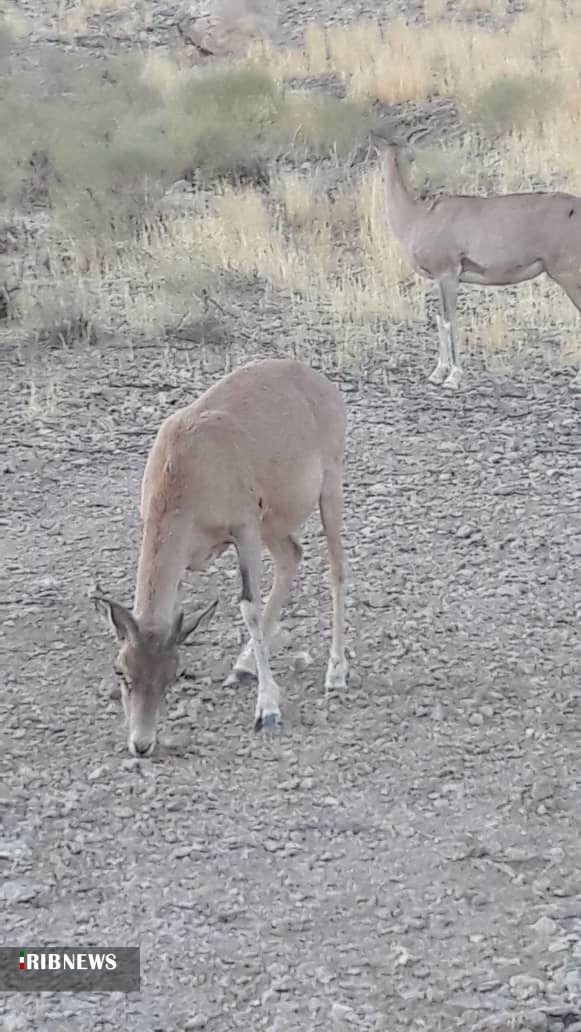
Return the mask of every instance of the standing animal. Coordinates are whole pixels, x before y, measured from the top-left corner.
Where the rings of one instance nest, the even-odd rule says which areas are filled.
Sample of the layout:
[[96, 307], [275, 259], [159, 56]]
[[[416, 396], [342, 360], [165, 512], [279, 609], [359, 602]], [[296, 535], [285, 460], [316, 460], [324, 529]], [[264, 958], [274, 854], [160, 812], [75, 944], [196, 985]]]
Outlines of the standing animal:
[[[238, 657], [230, 681], [242, 680], [245, 674], [257, 673], [258, 689], [254, 727], [274, 729], [280, 720], [280, 692], [269, 665], [269, 648], [303, 551], [294, 536], [318, 504], [329, 551], [333, 610], [332, 642], [326, 677], [326, 687], [345, 687], [347, 668], [344, 644], [344, 558], [341, 537], [345, 410], [340, 392], [326, 377], [295, 360], [272, 359], [247, 364], [221, 379], [195, 402], [169, 416], [160, 427], [146, 463], [141, 496], [142, 538], [132, 612], [102, 595], [93, 596], [97, 609], [107, 620], [120, 646], [115, 668], [120, 677], [122, 700], [128, 723], [128, 746], [133, 755], [149, 755], [155, 747], [157, 715], [163, 695], [176, 676], [179, 646], [214, 613], [215, 602], [188, 621], [176, 608], [179, 586], [186, 569], [198, 571], [232, 544], [237, 550], [242, 588], [240, 609], [251, 639]], [[274, 566], [273, 584], [264, 611], [260, 613], [261, 556], [263, 544], [269, 550]]]
[[[411, 266], [419, 274], [436, 281], [439, 290], [440, 312], [438, 316], [439, 352], [438, 363], [428, 380], [434, 384], [457, 389], [462, 377], [457, 350], [457, 296], [459, 283], [493, 286], [519, 284], [545, 273], [560, 286], [581, 314], [581, 197], [561, 193], [525, 193], [487, 196], [446, 195], [428, 199], [416, 199], [409, 191], [401, 168], [401, 148], [394, 144], [383, 144], [380, 150], [388, 218], [391, 228]], [[572, 383], [576, 389], [581, 387], [581, 369]]]

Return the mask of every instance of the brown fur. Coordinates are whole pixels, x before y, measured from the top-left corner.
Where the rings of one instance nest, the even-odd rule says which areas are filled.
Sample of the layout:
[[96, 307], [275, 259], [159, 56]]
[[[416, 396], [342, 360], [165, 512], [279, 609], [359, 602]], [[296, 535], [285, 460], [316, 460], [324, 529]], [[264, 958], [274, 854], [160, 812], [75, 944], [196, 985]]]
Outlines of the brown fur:
[[[234, 544], [238, 552], [243, 587], [242, 610], [252, 640], [237, 659], [235, 677], [254, 672], [254, 654], [259, 680], [256, 727], [279, 722], [278, 691], [268, 666], [267, 650], [302, 552], [293, 537], [319, 503], [329, 547], [334, 607], [333, 645], [327, 675], [328, 686], [344, 685], [346, 669], [343, 644], [343, 557], [340, 536], [342, 504], [341, 481], [345, 431], [344, 405], [337, 389], [321, 374], [294, 360], [268, 360], [247, 365], [224, 377], [195, 402], [168, 417], [158, 431], [143, 476], [141, 508], [143, 527], [133, 614], [103, 598], [104, 610], [122, 646], [117, 662], [132, 691], [124, 696], [131, 726], [132, 706], [149, 698], [144, 719], [133, 722], [146, 730], [130, 731], [130, 739], [140, 752], [151, 747], [158, 704], [177, 667], [177, 647], [192, 632], [175, 618], [176, 599], [185, 569], [201, 570], [211, 556]], [[260, 553], [264, 544], [272, 554], [275, 570], [273, 587], [262, 620], [257, 612], [260, 596]]]
[[560, 286], [581, 313], [581, 197], [562, 193], [531, 193], [496, 195], [485, 197], [459, 195], [420, 200], [410, 194], [401, 170], [399, 148], [391, 145], [383, 148], [382, 159], [388, 217], [393, 232], [399, 241], [405, 256], [416, 272], [437, 282], [440, 295], [440, 314], [439, 318], [440, 350], [438, 366], [430, 378], [433, 383], [442, 383], [447, 375], [446, 386], [457, 387], [462, 373], [457, 360], [456, 310], [458, 283], [468, 283], [485, 286], [501, 286], [521, 283], [545, 273]]

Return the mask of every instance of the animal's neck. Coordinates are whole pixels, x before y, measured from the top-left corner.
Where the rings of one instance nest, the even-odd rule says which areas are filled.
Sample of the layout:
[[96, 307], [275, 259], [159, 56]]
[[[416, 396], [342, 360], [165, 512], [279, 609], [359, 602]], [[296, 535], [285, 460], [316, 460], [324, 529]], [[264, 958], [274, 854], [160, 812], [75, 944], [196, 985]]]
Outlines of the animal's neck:
[[411, 220], [416, 213], [417, 203], [409, 191], [401, 170], [398, 153], [395, 148], [389, 148], [384, 153], [382, 159], [385, 196], [387, 211], [392, 230], [396, 236], [400, 237], [404, 236]]
[[160, 529], [159, 526], [152, 528], [145, 525], [143, 535], [138, 565], [134, 603], [134, 615], [140, 623], [156, 629], [164, 629], [172, 624], [180, 583], [187, 565], [184, 543], [178, 527]]

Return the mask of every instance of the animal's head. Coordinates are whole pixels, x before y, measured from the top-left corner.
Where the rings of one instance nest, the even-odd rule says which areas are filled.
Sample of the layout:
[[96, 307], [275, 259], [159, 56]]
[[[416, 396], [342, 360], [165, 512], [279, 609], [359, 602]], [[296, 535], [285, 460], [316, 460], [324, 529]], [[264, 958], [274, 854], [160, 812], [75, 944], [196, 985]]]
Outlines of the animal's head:
[[381, 129], [370, 129], [370, 142], [380, 159], [392, 159], [400, 166], [405, 167], [416, 160], [415, 147], [417, 138], [421, 138], [421, 133], [405, 133], [400, 126], [399, 130], [392, 126], [388, 126]]
[[106, 620], [120, 647], [113, 667], [120, 680], [121, 696], [128, 726], [128, 744], [130, 752], [136, 756], [150, 756], [155, 747], [157, 718], [166, 691], [176, 678], [178, 670], [178, 649], [201, 625], [209, 620], [218, 603], [214, 600], [208, 607], [186, 620], [182, 611], [178, 614], [170, 628], [162, 632], [141, 626], [131, 612], [121, 605], [100, 595], [92, 595], [97, 612]]

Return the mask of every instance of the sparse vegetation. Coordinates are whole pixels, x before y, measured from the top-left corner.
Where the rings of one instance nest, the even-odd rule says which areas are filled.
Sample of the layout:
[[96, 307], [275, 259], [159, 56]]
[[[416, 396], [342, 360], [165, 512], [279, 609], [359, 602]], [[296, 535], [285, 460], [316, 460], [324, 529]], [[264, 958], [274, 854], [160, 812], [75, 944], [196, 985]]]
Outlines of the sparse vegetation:
[[560, 99], [558, 83], [538, 76], [511, 76], [503, 75], [490, 83], [471, 97], [468, 103], [468, 113], [485, 131], [490, 136], [501, 135], [516, 131], [521, 131], [530, 126], [541, 128], [545, 117], [554, 110]]
[[[9, 298], [1, 317], [49, 340], [91, 339], [97, 326], [152, 334], [201, 317], [200, 292], [220, 275], [257, 279], [298, 311], [303, 324], [325, 322], [343, 359], [392, 344], [398, 323], [422, 323], [426, 288], [410, 274], [386, 228], [380, 182], [371, 151], [361, 146], [378, 117], [397, 127], [406, 117], [402, 104], [416, 103], [414, 122], [429, 131], [416, 152], [412, 175], [418, 191], [482, 192], [539, 188], [580, 189], [581, 74], [576, 56], [581, 38], [581, 16], [564, 14], [552, 1], [512, 19], [501, 33], [496, 27], [505, 10], [497, 0], [462, 5], [467, 21], [447, 21], [446, 4], [430, 0], [423, 23], [391, 22], [325, 30], [309, 24], [302, 48], [280, 50], [266, 44], [249, 52], [248, 61], [192, 69], [157, 51], [99, 60], [36, 49], [35, 61], [0, 74], [0, 130], [5, 144], [0, 155], [0, 196], [6, 224], [15, 218], [26, 228], [12, 266], [3, 254], [0, 296]], [[576, 318], [543, 283], [517, 290], [509, 304], [497, 293], [479, 295], [478, 319], [471, 333], [496, 341]], [[118, 13], [124, 6], [109, 0], [90, 0], [71, 9], [70, 31], [103, 8]], [[435, 98], [453, 98], [464, 122], [442, 133]], [[10, 54], [10, 31], [0, 39], [0, 51]]]

